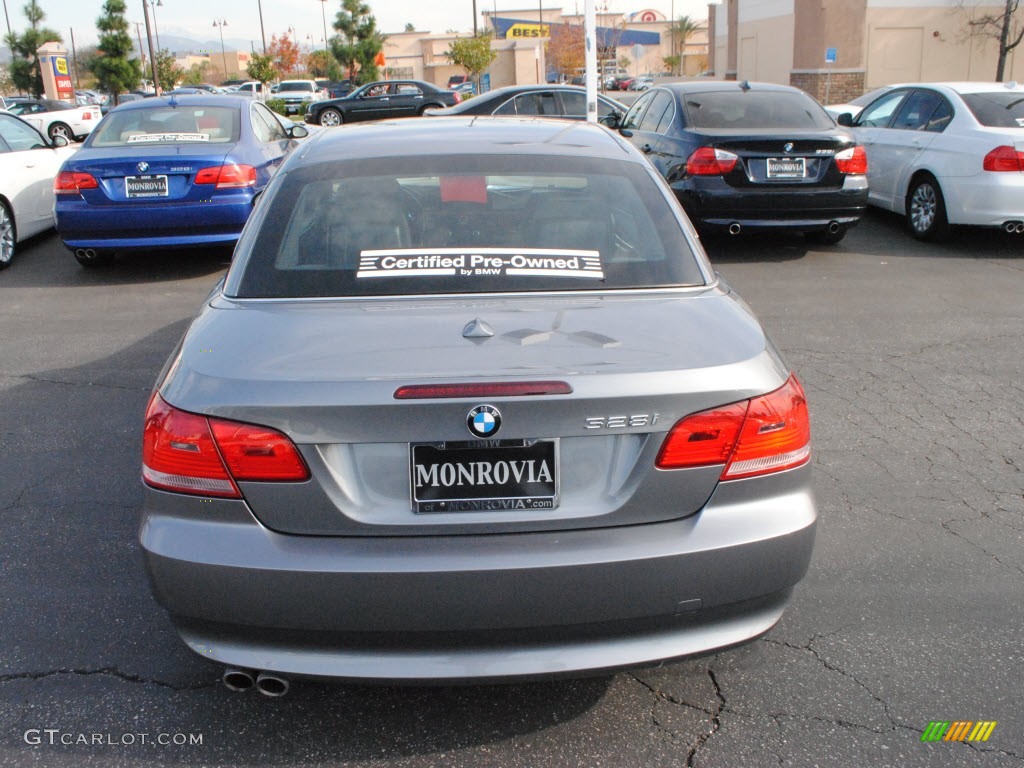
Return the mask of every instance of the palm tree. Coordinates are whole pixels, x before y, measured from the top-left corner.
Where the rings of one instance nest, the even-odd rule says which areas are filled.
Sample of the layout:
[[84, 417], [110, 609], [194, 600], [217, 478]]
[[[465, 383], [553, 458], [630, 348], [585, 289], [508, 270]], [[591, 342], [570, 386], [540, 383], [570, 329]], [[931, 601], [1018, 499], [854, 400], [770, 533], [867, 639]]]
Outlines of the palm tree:
[[[670, 27], [670, 32], [672, 36], [672, 56], [678, 55], [678, 61], [677, 68], [681, 65], [684, 59], [685, 48], [688, 38], [697, 32], [700, 28], [699, 24], [687, 15], [681, 15], [676, 23]], [[681, 72], [677, 71], [674, 73], [678, 76]]]

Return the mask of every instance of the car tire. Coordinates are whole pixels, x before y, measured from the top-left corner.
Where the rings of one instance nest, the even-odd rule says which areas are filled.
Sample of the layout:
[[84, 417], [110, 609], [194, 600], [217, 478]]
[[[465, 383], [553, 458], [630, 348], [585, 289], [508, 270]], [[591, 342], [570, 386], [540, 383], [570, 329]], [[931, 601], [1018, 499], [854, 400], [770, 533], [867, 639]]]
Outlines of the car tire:
[[321, 126], [328, 127], [332, 127], [342, 125], [344, 122], [343, 114], [338, 110], [333, 108], [326, 108], [319, 114], [318, 121]]
[[72, 251], [76, 259], [81, 266], [88, 268], [95, 268], [109, 264], [113, 258], [113, 253], [109, 251], [92, 249], [73, 249]]
[[68, 125], [60, 122], [55, 122], [50, 125], [48, 129], [48, 136], [52, 142], [58, 136], [62, 136], [70, 143], [74, 141], [74, 134]]
[[16, 230], [13, 217], [6, 203], [0, 201], [0, 270], [7, 268], [12, 261], [16, 244]]
[[935, 178], [929, 175], [922, 175], [912, 181], [906, 200], [906, 225], [911, 235], [918, 239], [932, 241], [945, 237], [948, 232], [948, 222], [941, 190]]
[[820, 245], [833, 245], [838, 243], [847, 235], [847, 227], [841, 225], [835, 232], [831, 232], [827, 229], [818, 230], [805, 233], [805, 239], [812, 243]]

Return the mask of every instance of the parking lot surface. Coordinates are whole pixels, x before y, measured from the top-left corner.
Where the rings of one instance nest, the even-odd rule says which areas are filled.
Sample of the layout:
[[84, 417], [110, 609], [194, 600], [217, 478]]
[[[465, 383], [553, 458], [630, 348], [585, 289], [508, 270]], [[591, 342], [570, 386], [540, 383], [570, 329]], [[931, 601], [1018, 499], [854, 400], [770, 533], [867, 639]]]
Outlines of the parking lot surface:
[[[150, 595], [136, 542], [142, 413], [156, 374], [195, 310], [229, 261], [230, 253], [169, 252], [121, 259], [109, 270], [83, 271], [52, 233], [22, 246], [0, 280], [0, 654], [0, 764], [60, 766], [238, 765], [479, 766], [1021, 766], [1024, 762], [1024, 436], [1024, 263], [1021, 239], [983, 232], [959, 232], [946, 244], [925, 244], [909, 239], [894, 216], [872, 213], [837, 247], [809, 248], [799, 237], [709, 240], [707, 247], [719, 272], [748, 301], [802, 379], [811, 405], [820, 524], [814, 561], [780, 624], [762, 639], [739, 649], [665, 666], [592, 679], [498, 686], [419, 688], [358, 687], [299, 681], [285, 699], [230, 693], [219, 682], [220, 669], [187, 651]], [[931, 721], [995, 721], [987, 742], [920, 741]]]

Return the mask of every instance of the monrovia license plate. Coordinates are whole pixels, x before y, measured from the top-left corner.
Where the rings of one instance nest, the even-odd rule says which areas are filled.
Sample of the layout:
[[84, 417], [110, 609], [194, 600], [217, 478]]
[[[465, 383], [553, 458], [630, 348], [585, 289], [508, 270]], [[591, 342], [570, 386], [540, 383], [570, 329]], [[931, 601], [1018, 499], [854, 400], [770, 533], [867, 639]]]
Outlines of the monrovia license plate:
[[800, 179], [805, 178], [806, 174], [805, 158], [769, 158], [767, 161], [767, 178], [782, 178], [787, 179], [798, 178]]
[[130, 198], [147, 197], [160, 197], [168, 195], [168, 178], [165, 174], [160, 176], [133, 176], [125, 177], [126, 193], [126, 197]]
[[432, 513], [553, 509], [558, 506], [557, 457], [557, 440], [494, 440], [485, 441], [412, 444], [410, 454], [412, 508], [415, 513]]

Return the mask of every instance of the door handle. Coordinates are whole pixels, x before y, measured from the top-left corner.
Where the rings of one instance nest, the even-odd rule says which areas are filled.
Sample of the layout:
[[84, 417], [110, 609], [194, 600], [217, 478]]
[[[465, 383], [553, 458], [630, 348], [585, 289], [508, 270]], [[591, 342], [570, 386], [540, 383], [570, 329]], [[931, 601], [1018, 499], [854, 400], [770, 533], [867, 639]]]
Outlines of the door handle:
[[390, 101], [389, 97], [381, 97], [380, 99], [382, 102], [386, 102]]

